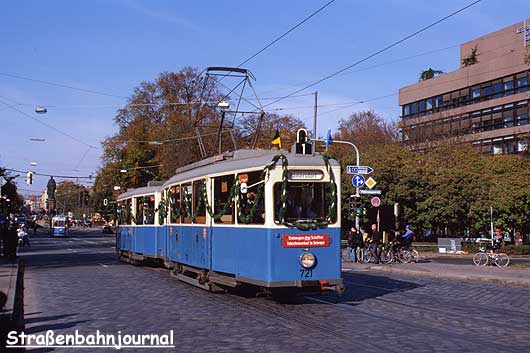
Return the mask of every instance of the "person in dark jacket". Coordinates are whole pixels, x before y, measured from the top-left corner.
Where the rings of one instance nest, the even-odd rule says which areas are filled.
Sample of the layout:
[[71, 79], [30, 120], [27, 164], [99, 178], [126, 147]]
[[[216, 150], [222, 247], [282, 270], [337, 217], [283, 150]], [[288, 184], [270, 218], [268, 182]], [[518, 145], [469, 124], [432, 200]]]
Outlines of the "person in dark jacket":
[[380, 263], [379, 249], [379, 245], [381, 242], [382, 237], [380, 233], [377, 229], [377, 225], [376, 224], [372, 224], [371, 229], [369, 236], [370, 237], [366, 239], [369, 244], [369, 250], [373, 257], [376, 263]]
[[355, 262], [356, 255], [355, 252], [355, 244], [356, 234], [358, 233], [356, 228], [352, 226], [348, 234], [347, 243], [347, 247], [345, 251], [344, 260], [344, 261], [348, 262], [350, 258], [350, 262]]
[[354, 235], [353, 248], [355, 258], [356, 256], [356, 261], [354, 262], [362, 262], [362, 261], [364, 257], [364, 251], [365, 245], [363, 240], [363, 236], [361, 231], [357, 231]]

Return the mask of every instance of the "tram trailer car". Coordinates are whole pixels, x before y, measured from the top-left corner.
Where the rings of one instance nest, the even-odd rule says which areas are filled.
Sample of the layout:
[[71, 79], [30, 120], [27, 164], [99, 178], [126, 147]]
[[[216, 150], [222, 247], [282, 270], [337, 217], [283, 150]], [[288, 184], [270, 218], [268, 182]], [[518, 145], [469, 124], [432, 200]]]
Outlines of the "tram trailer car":
[[308, 292], [334, 290], [340, 294], [344, 289], [341, 273], [340, 244], [340, 163], [321, 154], [308, 155], [270, 150], [236, 150], [177, 169], [176, 175], [166, 182], [151, 183], [147, 186], [123, 193], [118, 198], [117, 252], [121, 260], [135, 264], [147, 261], [156, 261], [172, 270], [172, 274], [181, 280], [211, 291], [244, 285], [256, 286], [272, 292]]

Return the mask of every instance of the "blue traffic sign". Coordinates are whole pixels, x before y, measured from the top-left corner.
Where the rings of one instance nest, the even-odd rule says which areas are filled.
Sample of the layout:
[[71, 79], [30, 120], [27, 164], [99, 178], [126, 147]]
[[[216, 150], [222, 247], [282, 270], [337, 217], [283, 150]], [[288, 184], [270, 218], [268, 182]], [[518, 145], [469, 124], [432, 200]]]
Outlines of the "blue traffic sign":
[[372, 173], [374, 171], [373, 168], [372, 168], [368, 166], [360, 166], [348, 165], [347, 167], [346, 165], [346, 170], [347, 174], [364, 174], [364, 175]]
[[357, 188], [359, 188], [363, 186], [365, 182], [365, 178], [361, 175], [356, 175], [352, 177], [352, 185]]

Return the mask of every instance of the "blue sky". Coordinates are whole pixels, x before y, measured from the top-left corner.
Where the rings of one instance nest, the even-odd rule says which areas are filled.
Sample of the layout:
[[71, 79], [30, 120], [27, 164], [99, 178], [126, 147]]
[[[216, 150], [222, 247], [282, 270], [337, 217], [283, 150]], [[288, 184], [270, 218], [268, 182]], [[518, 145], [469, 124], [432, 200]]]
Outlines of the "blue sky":
[[[36, 172], [72, 175], [87, 175], [98, 169], [101, 150], [88, 148], [86, 144], [100, 146], [100, 140], [115, 133], [113, 118], [118, 108], [124, 105], [126, 99], [87, 93], [9, 77], [1, 74], [16, 75], [99, 91], [126, 98], [141, 81], [152, 80], [162, 71], [179, 70], [183, 67], [235, 66], [325, 3], [328, 0], [208, 1], [134, 1], [130, 0], [50, 1], [5, 1], [0, 12], [0, 100], [14, 106], [34, 118], [63, 130], [87, 144], [67, 138], [20, 113], [0, 103], [1, 134], [0, 139], [0, 165], [28, 171], [31, 162], [37, 162]], [[245, 65], [258, 78], [254, 85], [261, 97], [281, 96], [344, 67], [467, 4], [472, 1], [366, 1], [338, 0], [278, 43]], [[339, 110], [331, 104], [364, 100], [397, 93], [398, 88], [416, 82], [420, 71], [430, 67], [447, 71], [457, 69], [459, 64], [459, 44], [530, 17], [530, 7], [527, 0], [484, 0], [479, 4], [400, 45], [310, 90], [319, 92], [319, 133], [335, 127], [338, 121], [357, 109], [373, 109], [387, 119], [396, 119], [400, 113], [396, 95]], [[287, 100], [269, 108], [286, 108], [283, 112], [292, 113], [311, 125], [313, 97], [306, 96]], [[30, 188], [20, 179], [19, 184], [22, 189], [41, 191], [47, 179], [38, 176]], [[48, 106], [48, 113], [40, 116], [34, 113], [35, 106]], [[47, 142], [29, 142], [30, 137], [45, 137]]]

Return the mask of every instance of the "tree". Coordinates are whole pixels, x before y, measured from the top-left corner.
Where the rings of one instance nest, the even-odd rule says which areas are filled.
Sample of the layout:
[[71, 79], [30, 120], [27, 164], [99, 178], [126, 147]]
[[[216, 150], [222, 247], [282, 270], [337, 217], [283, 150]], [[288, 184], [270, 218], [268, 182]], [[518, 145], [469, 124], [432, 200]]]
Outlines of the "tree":
[[[395, 142], [399, 140], [399, 135], [396, 122], [387, 121], [373, 111], [363, 111], [352, 113], [348, 118], [340, 120], [337, 132], [333, 135], [333, 139], [347, 141], [354, 143], [360, 150], [372, 145], [381, 146], [386, 144]], [[343, 145], [336, 144], [331, 146], [330, 152], [340, 158], [344, 157], [352, 152], [351, 147], [347, 147]]]
[[434, 78], [435, 77], [444, 73], [442, 70], [434, 70], [431, 68], [429, 68], [429, 69], [422, 72], [421, 73], [419, 79], [420, 82], [423, 81]]
[[[390, 206], [397, 202], [401, 205], [404, 220], [418, 230], [429, 229], [436, 235], [448, 235], [487, 234], [489, 230], [489, 208], [493, 207], [493, 218], [495, 226], [520, 231], [530, 219], [530, 160], [518, 155], [489, 156], [480, 153], [471, 145], [445, 145], [420, 153], [409, 150], [396, 143], [387, 144], [366, 146], [361, 150], [363, 163], [374, 167], [373, 176], [382, 192], [383, 205]], [[346, 187], [345, 193], [353, 192], [350, 181], [351, 175], [343, 175], [343, 183]], [[342, 163], [355, 164], [354, 154], [350, 152]]]
[[69, 181], [64, 181], [57, 184], [56, 193], [55, 195], [57, 204], [56, 205], [56, 209], [61, 213], [73, 212], [78, 218], [84, 213], [90, 213], [91, 210], [90, 205], [90, 197], [89, 190], [85, 186]]
[[[197, 129], [210, 136], [203, 141], [207, 150], [213, 150], [214, 138], [210, 138], [218, 123], [218, 112], [203, 101], [214, 101], [221, 98], [215, 79], [210, 79], [207, 83], [196, 69], [185, 68], [176, 73], [163, 72], [154, 82], [142, 82], [134, 91], [126, 106], [118, 111], [115, 121], [119, 128], [118, 133], [108, 138], [102, 143], [104, 151], [102, 159], [103, 165], [97, 175], [95, 187], [98, 199], [104, 195], [113, 195], [113, 186], [120, 186], [124, 189], [143, 186], [150, 180], [167, 178], [174, 174], [175, 168], [201, 159], [198, 143], [188, 138], [195, 136]], [[123, 168], [128, 173], [119, 173]]]
[[[291, 145], [296, 141], [296, 132], [301, 128], [305, 128], [304, 122], [297, 118], [291, 115], [282, 115], [266, 113], [263, 117], [261, 128], [256, 146], [256, 148], [269, 149], [271, 145], [271, 141], [277, 129], [279, 130], [283, 149], [289, 150]], [[238, 136], [241, 143], [249, 144], [256, 130], [260, 116], [261, 115], [256, 114], [254, 115], [247, 115], [242, 118], [239, 123]]]
[[11, 176], [5, 169], [0, 167], [0, 178], [2, 179], [1, 194], [4, 198], [0, 199], [1, 207], [1, 211], [4, 216], [10, 213], [15, 213], [19, 211], [22, 207], [24, 203], [23, 198], [18, 192], [17, 184], [14, 181], [15, 177]]
[[472, 49], [470, 54], [462, 59], [462, 65], [465, 67], [472, 65], [473, 65], [479, 62], [478, 58], [479, 54], [477, 54], [477, 46], [475, 45]]

